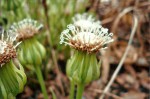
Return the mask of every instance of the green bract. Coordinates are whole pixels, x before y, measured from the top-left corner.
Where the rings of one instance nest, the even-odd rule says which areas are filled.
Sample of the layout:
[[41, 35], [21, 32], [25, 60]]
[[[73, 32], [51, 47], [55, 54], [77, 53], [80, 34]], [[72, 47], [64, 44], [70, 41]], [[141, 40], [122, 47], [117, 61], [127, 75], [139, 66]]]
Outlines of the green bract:
[[75, 81], [76, 84], [87, 84], [94, 80], [98, 79], [98, 78], [100, 75], [100, 65], [97, 61], [95, 52], [94, 54], [92, 53], [88, 54], [90, 53], [75, 50], [75, 52], [73, 56], [68, 60], [67, 65], [67, 71], [66, 69], [68, 77], [72, 80]]
[[20, 67], [15, 67], [17, 66], [13, 63], [13, 61], [11, 61], [3, 65], [0, 69], [0, 99], [15, 99], [15, 96], [19, 93], [23, 91], [24, 86], [26, 82], [26, 76], [22, 67], [21, 64], [17, 64], [17, 65], [18, 66]]
[[42, 63], [42, 59], [45, 57], [46, 53], [46, 51], [43, 45], [36, 40], [37, 39], [32, 38], [30, 39], [28, 39], [22, 42], [19, 47], [21, 48], [19, 52], [19, 59], [22, 65], [28, 65], [26, 64], [30, 65], [33, 65], [38, 66]]

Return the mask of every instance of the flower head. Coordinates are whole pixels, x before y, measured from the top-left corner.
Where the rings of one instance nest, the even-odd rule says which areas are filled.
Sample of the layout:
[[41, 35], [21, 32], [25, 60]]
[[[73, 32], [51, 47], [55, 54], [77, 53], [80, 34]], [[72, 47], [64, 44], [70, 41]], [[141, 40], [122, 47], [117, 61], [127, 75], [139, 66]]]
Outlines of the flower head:
[[22, 40], [30, 38], [39, 33], [39, 30], [44, 26], [41, 24], [37, 23], [37, 21], [30, 19], [25, 19], [17, 23], [15, 23], [13, 24], [8, 31], [10, 34], [17, 34], [18, 35], [17, 38], [18, 41], [22, 41]]
[[85, 13], [81, 14], [77, 14], [72, 18], [73, 22], [74, 25], [78, 27], [82, 27], [82, 29], [86, 28], [85, 29], [90, 27], [94, 24], [92, 23], [99, 24], [100, 24], [100, 21], [99, 21], [92, 17], [94, 16], [90, 15], [86, 14], [88, 13]]
[[4, 31], [3, 29], [0, 33], [0, 66], [1, 66], [10, 61], [11, 59], [16, 57], [16, 52], [15, 47], [20, 43], [18, 43], [15, 45], [13, 45], [13, 43], [16, 39], [17, 35], [9, 35], [8, 33], [4, 32]]
[[111, 42], [113, 41], [112, 36], [113, 34], [112, 33], [108, 33], [108, 29], [104, 28], [100, 25], [93, 23], [91, 26], [91, 27], [85, 29], [84, 27], [84, 30], [81, 26], [81, 29], [77, 28], [77, 26], [72, 24], [68, 25], [66, 30], [65, 30], [61, 33], [60, 40], [60, 44], [64, 43], [65, 44], [69, 45], [75, 49], [83, 51], [87, 51], [88, 53], [97, 52], [98, 50], [106, 48], [105, 45], [106, 45]]

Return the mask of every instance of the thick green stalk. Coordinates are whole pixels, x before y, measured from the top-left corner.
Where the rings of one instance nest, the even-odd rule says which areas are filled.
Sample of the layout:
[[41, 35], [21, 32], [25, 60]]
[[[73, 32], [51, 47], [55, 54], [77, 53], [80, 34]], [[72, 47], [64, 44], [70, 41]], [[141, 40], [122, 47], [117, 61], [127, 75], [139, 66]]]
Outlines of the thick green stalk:
[[70, 99], [74, 99], [75, 95], [74, 94], [75, 89], [75, 85], [73, 81], [71, 81], [71, 85], [70, 88], [71, 86], [70, 91]]
[[82, 99], [82, 95], [84, 90], [84, 84], [79, 84], [77, 87], [77, 92], [76, 99]]
[[43, 78], [42, 73], [40, 69], [40, 66], [35, 66], [35, 71], [40, 84], [42, 92], [44, 96], [44, 99], [48, 99], [48, 95], [46, 89]]

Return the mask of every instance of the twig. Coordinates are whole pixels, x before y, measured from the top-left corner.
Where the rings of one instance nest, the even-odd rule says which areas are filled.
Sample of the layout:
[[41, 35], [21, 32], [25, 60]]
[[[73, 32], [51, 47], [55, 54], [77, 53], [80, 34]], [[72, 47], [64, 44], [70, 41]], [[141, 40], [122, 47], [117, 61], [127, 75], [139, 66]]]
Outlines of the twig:
[[48, 41], [50, 45], [51, 53], [52, 55], [52, 59], [53, 59], [56, 70], [57, 74], [58, 73], [60, 72], [57, 61], [56, 54], [56, 53], [53, 47], [52, 48], [51, 46], [53, 46], [52, 39], [51, 40], [51, 35], [48, 33], [51, 33], [50, 28], [49, 20], [48, 15], [48, 7], [46, 3], [46, 0], [42, 0], [42, 4], [44, 8], [46, 18], [47, 24], [48, 28], [47, 26], [49, 32], [45, 32], [47, 33]]
[[121, 18], [126, 14], [131, 11], [135, 9], [133, 7], [129, 7], [127, 8], [126, 8], [119, 14], [114, 22], [114, 24], [112, 26], [112, 31], [114, 34], [116, 29], [118, 25], [118, 22], [119, 24]]
[[48, 7], [46, 3], [46, 0], [42, 0], [42, 5], [44, 9], [44, 15], [45, 13], [47, 27], [49, 32], [46, 32], [46, 33], [48, 39], [48, 43], [49, 41], [50, 45], [52, 45], [52, 41], [51, 36], [49, 33], [52, 33], [50, 31], [50, 27], [48, 13]]
[[[128, 52], [130, 48], [130, 46], [132, 42], [133, 38], [137, 28], [138, 23], [138, 19], [137, 16], [134, 15], [134, 25], [132, 30], [131, 33], [127, 48], [126, 49], [124, 54], [118, 66], [117, 67], [117, 68], [114, 73], [112, 77], [111, 78], [111, 79], [107, 85], [104, 90], [104, 92], [99, 99], [103, 99], [105, 95], [108, 91], [110, 87], [114, 81], [122, 66], [126, 58]], [[130, 9], [130, 11], [131, 11], [131, 10]], [[123, 13], [124, 13], [124, 12], [123, 11]], [[123, 14], [122, 13], [122, 15], [123, 15]]]
[[[114, 98], [115, 99], [124, 99], [116, 95], [109, 92], [108, 92], [106, 93], [105, 94]], [[88, 90], [93, 91], [99, 93], [104, 93], [104, 91], [97, 89], [90, 89]]]
[[101, 21], [102, 26], [104, 24], [106, 24], [113, 21], [114, 19], [114, 17], [111, 17], [107, 18]]

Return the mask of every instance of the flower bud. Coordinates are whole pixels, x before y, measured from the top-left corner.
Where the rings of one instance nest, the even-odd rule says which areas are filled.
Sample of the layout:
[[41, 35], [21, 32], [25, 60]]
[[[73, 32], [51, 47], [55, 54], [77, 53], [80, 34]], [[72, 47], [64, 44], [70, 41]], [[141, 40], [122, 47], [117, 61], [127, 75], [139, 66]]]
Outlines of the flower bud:
[[25, 19], [17, 23], [15, 23], [13, 24], [8, 31], [11, 34], [17, 34], [17, 39], [18, 41], [22, 41], [22, 45], [21, 43], [19, 47], [20, 48], [19, 53], [19, 59], [22, 65], [35, 65], [33, 66], [40, 65], [42, 63], [42, 59], [44, 58], [46, 54], [46, 50], [45, 50], [44, 46], [35, 39], [35, 36], [41, 32], [38, 31], [40, 31], [43, 26], [43, 25], [34, 20], [30, 19]]
[[96, 57], [96, 53], [100, 51], [98, 50], [102, 50], [107, 48], [106, 45], [113, 41], [112, 37], [113, 35], [112, 33], [108, 33], [108, 29], [101, 26], [99, 21], [95, 21], [92, 17], [93, 16], [88, 16], [85, 14], [82, 15], [78, 15], [74, 17], [73, 22], [74, 20], [73, 24], [69, 24], [67, 27], [67, 29], [62, 32], [60, 36], [60, 44], [63, 44], [68, 45], [74, 49], [75, 49], [75, 52], [73, 56], [68, 60], [67, 65], [67, 74], [71, 81], [77, 82], [75, 83], [78, 85], [83, 84], [83, 85], [88, 83], [98, 78], [100, 74], [100, 65], [97, 60]]
[[16, 38], [16, 35], [9, 35], [6, 33], [2, 32], [1, 34], [0, 32], [0, 99], [14, 99], [15, 97], [18, 93], [22, 92], [23, 89], [26, 82], [26, 76], [23, 69], [21, 65], [17, 60], [15, 64], [14, 58], [15, 60], [16, 58], [16, 49], [15, 49], [18, 44], [18, 43], [14, 46], [13, 44]]

